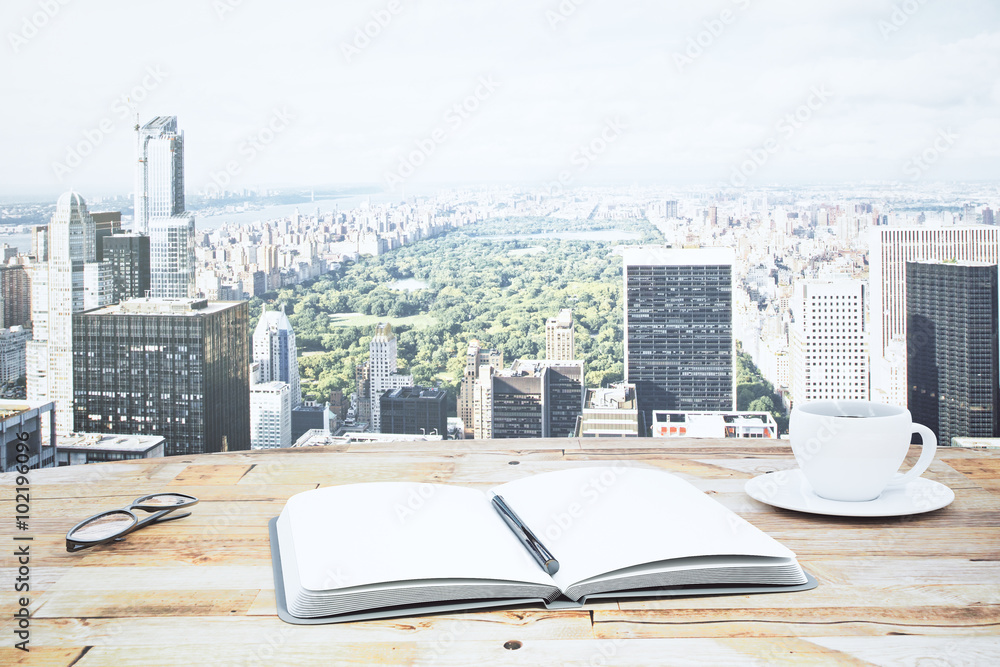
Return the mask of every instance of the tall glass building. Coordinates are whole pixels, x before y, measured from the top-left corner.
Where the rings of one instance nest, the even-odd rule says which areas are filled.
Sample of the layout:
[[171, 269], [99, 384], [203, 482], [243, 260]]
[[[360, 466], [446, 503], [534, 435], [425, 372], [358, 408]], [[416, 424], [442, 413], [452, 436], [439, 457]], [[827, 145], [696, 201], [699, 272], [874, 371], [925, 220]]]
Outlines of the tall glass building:
[[148, 235], [150, 221], [155, 218], [168, 218], [183, 214], [185, 210], [184, 183], [184, 137], [182, 132], [178, 132], [176, 116], [157, 116], [141, 127], [138, 132], [136, 181], [134, 193], [134, 220], [133, 231]]
[[260, 382], [283, 382], [289, 384], [291, 408], [298, 407], [301, 403], [301, 393], [295, 333], [283, 309], [278, 311], [263, 311], [253, 334], [252, 349], [252, 361], [260, 363]]
[[134, 299], [120, 304], [76, 314], [73, 319], [73, 359], [72, 363], [75, 427], [78, 432], [163, 435], [166, 455], [193, 454], [250, 449], [250, 406], [247, 302], [211, 302], [204, 300]]
[[194, 297], [196, 293], [195, 222], [192, 215], [180, 215], [174, 217], [152, 219], [149, 224], [150, 250], [150, 272], [151, 296], [155, 298], [177, 298], [182, 299]]
[[105, 262], [110, 266], [112, 277], [112, 303], [117, 303], [126, 299], [149, 296], [150, 288], [150, 239], [146, 236], [135, 234], [116, 234], [103, 239], [102, 250]]
[[58, 433], [70, 433], [73, 429], [74, 377], [72, 371], [73, 315], [86, 309], [106, 305], [110, 300], [110, 271], [107, 266], [96, 262], [95, 223], [82, 196], [75, 192], [67, 192], [60, 197], [48, 229], [48, 261], [32, 269], [31, 298], [33, 338], [26, 346], [27, 400], [54, 401]]
[[150, 237], [151, 296], [155, 298], [187, 298], [196, 296], [195, 220], [193, 216], [185, 213], [184, 178], [184, 136], [178, 129], [176, 116], [157, 116], [138, 130], [137, 158], [133, 231]]
[[996, 263], [1000, 260], [1000, 228], [980, 225], [958, 225], [940, 226], [924, 225], [920, 226], [873, 226], [869, 230], [870, 344], [870, 397], [871, 401], [906, 406], [908, 393], [907, 372], [906, 325], [907, 309], [906, 262], [926, 260], [935, 261], [951, 260]]
[[735, 348], [732, 319], [732, 268], [736, 254], [729, 248], [695, 249], [672, 249], [656, 247], [635, 247], [624, 250], [624, 303], [625, 382], [635, 385], [639, 410], [650, 424], [652, 410], [726, 411], [735, 410]]
[[1000, 433], [1000, 373], [998, 363], [998, 265], [981, 262], [906, 262], [906, 328], [908, 399], [907, 406], [916, 422], [924, 424], [934, 431], [940, 445], [950, 445], [952, 437], [997, 437]]

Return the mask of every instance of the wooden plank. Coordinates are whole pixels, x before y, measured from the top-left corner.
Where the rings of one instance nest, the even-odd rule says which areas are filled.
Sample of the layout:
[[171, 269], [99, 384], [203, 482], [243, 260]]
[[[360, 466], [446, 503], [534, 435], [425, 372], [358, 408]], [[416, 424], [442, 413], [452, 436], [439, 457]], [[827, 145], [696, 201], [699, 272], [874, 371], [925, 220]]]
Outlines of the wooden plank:
[[284, 637], [288, 643], [320, 646], [353, 641], [376, 642], [416, 641], [423, 642], [433, 641], [444, 632], [452, 632], [466, 640], [487, 639], [501, 637], [525, 640], [557, 638], [571, 640], [593, 638], [590, 614], [585, 611], [506, 610], [456, 615], [442, 615], [323, 625], [293, 625], [285, 623], [275, 617], [157, 616], [122, 618], [40, 618], [32, 623], [32, 646], [84, 646], [99, 642], [122, 647], [150, 646], [173, 647], [179, 644], [212, 644], [221, 640], [229, 644], [250, 645]]
[[247, 612], [248, 616], [269, 616], [274, 617], [277, 613], [275, 592], [273, 588], [259, 591]]
[[249, 646], [227, 643], [198, 645], [180, 644], [165, 653], [162, 649], [141, 647], [113, 648], [99, 645], [85, 652], [80, 648], [32, 650], [30, 661], [6, 661], [2, 664], [67, 665], [80, 654], [79, 667], [122, 665], [177, 667], [218, 662], [224, 664], [313, 665], [407, 665], [420, 664], [447, 667], [466, 667], [471, 664], [557, 665], [562, 664], [601, 665], [670, 665], [702, 667], [707, 664], [761, 666], [784, 662], [800, 664], [918, 664], [985, 665], [998, 663], [997, 640], [981, 638], [926, 638], [920, 637], [870, 638], [825, 637], [808, 640], [785, 638], [770, 640], [748, 639], [658, 639], [616, 643], [612, 640], [567, 641], [553, 640], [528, 641], [515, 651], [504, 649], [500, 639], [452, 642], [446, 633], [436, 642], [369, 643], [361, 642], [301, 646], [277, 638], [274, 643], [256, 643]]
[[[820, 586], [809, 592], [777, 593], [750, 595], [734, 595], [693, 598], [670, 598], [639, 600], [621, 600], [618, 605], [624, 610], [646, 609], [657, 610], [690, 609], [754, 609], [779, 607], [800, 609], [821, 607], [862, 608], [871, 606], [873, 600], [877, 600], [886, 608], [921, 606], [937, 606], [1000, 605], [1000, 584], [926, 585], [909, 581], [900, 583], [882, 585], [836, 584], [820, 581]], [[816, 574], [811, 568], [809, 573]]]
[[989, 458], [993, 458], [997, 456], [997, 450], [984, 448], [963, 448], [959, 447], [943, 446], [939, 444], [936, 456], [937, 459], [947, 460], [956, 459]]
[[996, 496], [1000, 496], [1000, 479], [978, 479], [976, 481], [982, 489]]
[[953, 460], [949, 461], [949, 465], [954, 469], [970, 479], [1000, 479], [1000, 459], [991, 459], [980, 458], [974, 459]]
[[[86, 494], [87, 486], [99, 484], [112, 484], [116, 482], [124, 484], [139, 483], [159, 483], [166, 484], [188, 465], [168, 458], [99, 463], [79, 466], [65, 466], [31, 471], [29, 477], [31, 481], [33, 493], [46, 490], [39, 487], [58, 487], [57, 492], [65, 495], [67, 491], [66, 486], [71, 486]], [[16, 473], [0, 473], [0, 486], [14, 485]]]
[[33, 619], [72, 617], [102, 617], [106, 618], [161, 615], [166, 616], [206, 616], [245, 615], [259, 592], [257, 589], [227, 590], [208, 590], [104, 591], [68, 591], [48, 592], [39, 599], [38, 607], [32, 613]]
[[0, 646], [0, 665], [12, 667], [24, 665], [34, 667], [69, 667], [83, 652], [83, 647], [43, 648], [36, 648], [33, 643], [28, 645], [29, 651], [25, 652], [8, 645]]
[[836, 607], [728, 609], [672, 609], [668, 614], [652, 610], [594, 611], [594, 633], [599, 638], [682, 637], [716, 636], [733, 637], [856, 635], [921, 634], [930, 635], [996, 635], [1000, 627], [1000, 604], [975, 607], [929, 606], [906, 608], [866, 607], [848, 608]]
[[82, 568], [106, 568], [119, 566], [132, 568], [153, 567], [166, 562], [173, 564], [224, 566], [236, 565], [255, 566], [267, 565], [271, 562], [268, 537], [265, 525], [257, 535], [241, 534], [228, 537], [208, 534], [200, 535], [144, 535], [138, 532], [128, 536], [124, 541], [92, 548], [77, 565]]
[[184, 485], [202, 486], [207, 485], [229, 485], [237, 483], [254, 465], [189, 465], [177, 474], [170, 484], [171, 486]]
[[389, 460], [381, 459], [359, 460], [356, 456], [354, 460], [340, 460], [336, 458], [311, 463], [283, 464], [279, 466], [261, 464], [248, 471], [243, 483], [252, 484], [290, 484], [317, 483], [324, 487], [329, 486], [367, 482], [398, 481], [416, 481], [434, 483], [449, 483], [455, 465], [452, 461], [432, 462], [402, 458]]
[[178, 565], [172, 563], [158, 566], [113, 566], [75, 567], [51, 587], [50, 591], [82, 591], [97, 592], [109, 590], [127, 591], [228, 590], [273, 588], [273, 572], [270, 565], [228, 565], [224, 568], [207, 566], [202, 567]]
[[971, 561], [967, 558], [908, 559], [900, 558], [873, 559], [866, 556], [858, 556], [851, 558], [810, 560], [808, 570], [824, 582], [846, 585], [870, 585], [886, 587], [905, 584], [937, 585], [941, 586], [956, 585], [992, 585], [1000, 583], [1000, 560]]
[[786, 663], [802, 664], [845, 665], [858, 667], [872, 664], [865, 660], [841, 651], [817, 644], [813, 641], [795, 637], [775, 637], [765, 641], [739, 638], [723, 639], [720, 643], [739, 652], [746, 663], [770, 665]]
[[1000, 637], [932, 637], [910, 636], [895, 638], [891, 643], [877, 637], [841, 637], [817, 637], [811, 639], [812, 643], [880, 665], [996, 665], [1000, 664]]
[[[35, 562], [31, 562], [30, 583], [33, 591], [38, 590], [46, 590], [70, 571], [70, 567], [44, 567]], [[15, 589], [15, 580], [18, 575], [17, 567], [9, 566], [0, 568], [0, 591], [12, 595], [11, 599], [18, 594]], [[5, 557], [5, 564], [10, 562]]]
[[[750, 667], [764, 667], [778, 663], [867, 665], [871, 664], [809, 641], [784, 638], [779, 640], [653, 639], [640, 641], [596, 640], [569, 641], [552, 639], [522, 641], [501, 635], [487, 640], [454, 640], [447, 631], [434, 640], [398, 642], [340, 642], [326, 646], [296, 644], [281, 637], [272, 644], [260, 642], [245, 646], [227, 642], [208, 645], [181, 645], [166, 654], [142, 647], [123, 649], [101, 648], [90, 651], [77, 665], [83, 667], [112, 664], [145, 666], [151, 664], [167, 667], [183, 667], [220, 661], [224, 664], [261, 665], [385, 665], [389, 666], [432, 665], [439, 667], [468, 667], [472, 665], [598, 665], [638, 667], [671, 665], [681, 667], [704, 667], [708, 665]], [[505, 648], [512, 640], [521, 642], [516, 650]]]
[[905, 532], [895, 533], [881, 531], [862, 526], [850, 528], [804, 531], [800, 526], [765, 531], [796, 553], [800, 558], [840, 556], [849, 557], [865, 554], [898, 557], [952, 558], [964, 555], [969, 558], [996, 559], [1000, 553], [1000, 535], [997, 530], [988, 528], [978, 532], [965, 528], [940, 527], [921, 532], [919, 540], [907, 539]]

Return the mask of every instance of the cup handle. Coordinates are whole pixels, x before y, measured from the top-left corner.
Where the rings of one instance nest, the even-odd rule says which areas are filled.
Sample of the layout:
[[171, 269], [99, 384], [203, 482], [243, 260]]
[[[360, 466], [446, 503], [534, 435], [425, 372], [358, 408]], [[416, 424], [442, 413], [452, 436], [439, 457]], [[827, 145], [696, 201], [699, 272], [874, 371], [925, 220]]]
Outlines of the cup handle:
[[933, 460], [937, 449], [937, 441], [933, 432], [927, 427], [921, 424], [914, 423], [912, 426], [912, 432], [920, 435], [922, 443], [922, 450], [919, 458], [915, 465], [907, 472], [901, 475], [897, 474], [897, 478], [892, 481], [886, 488], [898, 488], [904, 486], [923, 474], [927, 469]]

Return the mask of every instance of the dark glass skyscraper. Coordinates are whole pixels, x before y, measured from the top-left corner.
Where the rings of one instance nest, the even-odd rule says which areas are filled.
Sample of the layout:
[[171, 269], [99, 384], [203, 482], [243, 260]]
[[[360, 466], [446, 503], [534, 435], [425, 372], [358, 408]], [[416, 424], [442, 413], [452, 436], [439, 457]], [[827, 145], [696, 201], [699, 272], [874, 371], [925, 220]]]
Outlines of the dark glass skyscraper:
[[31, 327], [31, 285], [29, 276], [25, 266], [21, 265], [0, 266], [0, 328], [8, 328], [14, 326]]
[[735, 355], [732, 320], [732, 268], [734, 253], [729, 249], [673, 249], [650, 247], [626, 248], [624, 255], [625, 331], [625, 382], [635, 385], [639, 410], [650, 424], [652, 410], [726, 411], [735, 409], [734, 365]]
[[545, 424], [543, 403], [545, 392], [544, 382], [545, 378], [544, 370], [540, 370], [537, 374], [511, 375], [495, 375], [492, 379], [492, 403], [491, 407], [492, 429], [491, 438], [539, 438], [545, 436]]
[[162, 435], [166, 440], [166, 455], [189, 454], [250, 449], [248, 303], [208, 302], [204, 300], [140, 299], [73, 315], [74, 429], [89, 432]]
[[1000, 434], [998, 383], [998, 265], [976, 262], [906, 262], [907, 353], [908, 407], [914, 420], [929, 427], [937, 436], [939, 444], [950, 445], [952, 437], [996, 437]]
[[447, 394], [441, 389], [415, 386], [390, 390], [380, 396], [381, 424], [381, 433], [436, 435], [447, 436]]
[[508, 369], [491, 372], [489, 376], [481, 375], [477, 382], [479, 392], [474, 411], [480, 412], [476, 418], [480, 425], [474, 437], [499, 439], [506, 438], [566, 437], [575, 433], [577, 417], [582, 413], [584, 390], [584, 367], [582, 361], [549, 361], [519, 359]]
[[121, 212], [106, 212], [90, 213], [95, 223], [95, 245], [97, 261], [103, 261], [104, 257], [103, 252], [103, 240], [108, 237], [121, 232], [122, 228], [121, 223]]
[[112, 304], [128, 299], [148, 296], [150, 288], [150, 240], [148, 236], [133, 234], [116, 234], [102, 238], [102, 248], [104, 260], [110, 265], [112, 274]]
[[570, 437], [575, 434], [577, 419], [582, 411], [584, 396], [584, 374], [582, 362], [569, 363], [547, 362], [547, 382], [546, 409], [548, 413], [548, 437]]

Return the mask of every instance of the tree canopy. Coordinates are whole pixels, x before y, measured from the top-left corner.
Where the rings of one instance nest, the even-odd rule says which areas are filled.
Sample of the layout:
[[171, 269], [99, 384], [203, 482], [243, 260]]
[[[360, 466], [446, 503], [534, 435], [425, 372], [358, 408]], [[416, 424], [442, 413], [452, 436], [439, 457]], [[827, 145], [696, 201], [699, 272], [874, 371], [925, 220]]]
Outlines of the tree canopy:
[[[374, 257], [367, 257], [314, 281], [272, 292], [250, 302], [253, 323], [259, 316], [262, 304], [284, 304], [297, 336], [303, 392], [308, 398], [323, 399], [332, 389], [355, 390], [354, 366], [366, 360], [375, 321], [391, 321], [397, 334], [400, 372], [412, 374], [417, 385], [440, 385], [450, 391], [452, 406], [464, 367], [465, 351], [471, 338], [480, 340], [484, 347], [501, 349], [506, 363], [518, 358], [544, 358], [546, 318], [555, 316], [561, 308], [573, 308], [577, 356], [585, 361], [587, 386], [598, 386], [623, 379], [623, 347], [622, 262], [613, 249], [623, 244], [661, 242], [658, 231], [646, 221], [567, 221], [519, 218], [483, 222]], [[572, 231], [589, 232], [605, 229], [632, 232], [631, 238], [585, 239], [535, 235]], [[396, 282], [411, 278], [424, 286], [407, 291]]]

